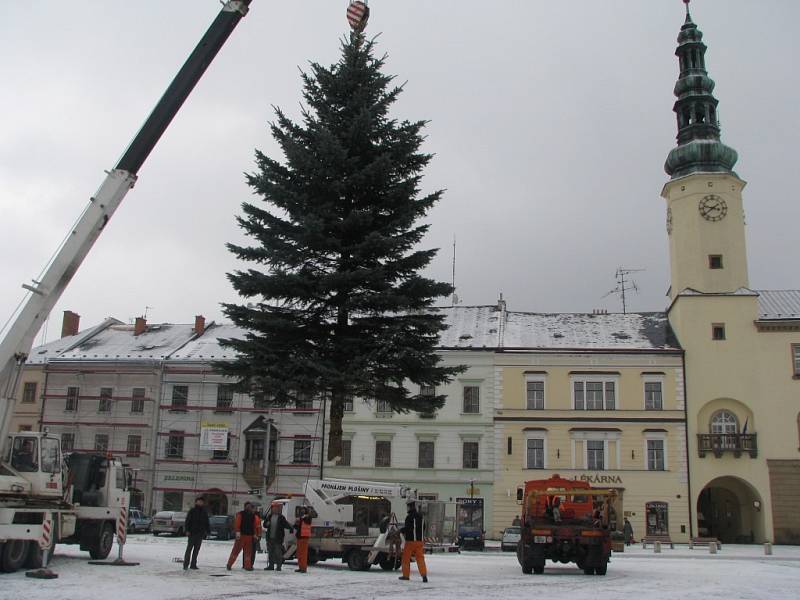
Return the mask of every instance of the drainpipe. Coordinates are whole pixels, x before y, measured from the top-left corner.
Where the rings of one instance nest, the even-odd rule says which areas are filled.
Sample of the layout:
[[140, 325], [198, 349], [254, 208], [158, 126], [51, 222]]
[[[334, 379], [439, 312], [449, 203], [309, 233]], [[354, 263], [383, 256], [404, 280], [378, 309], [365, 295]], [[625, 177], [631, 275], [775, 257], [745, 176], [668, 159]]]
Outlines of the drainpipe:
[[[158, 381], [151, 402], [154, 413], [151, 421], [153, 424], [153, 431], [151, 437], [150, 468], [150, 512], [152, 513], [154, 509], [155, 495], [155, 486], [157, 475], [156, 459], [158, 454], [158, 444], [160, 425], [162, 392], [165, 374], [164, 362], [156, 363]], [[146, 477], [143, 481], [147, 481]]]
[[327, 399], [327, 394], [323, 394], [322, 415], [321, 441], [320, 460], [320, 480], [324, 480], [324, 473], [325, 451], [325, 425], [326, 421]]
[[39, 432], [43, 431], [43, 424], [45, 413], [45, 406], [47, 393], [47, 389], [49, 377], [48, 365], [46, 363], [43, 367], [44, 377], [43, 387], [41, 397], [41, 405], [39, 421]]
[[684, 400], [685, 438], [685, 449], [687, 457], [687, 464], [686, 462], [687, 474], [688, 506], [689, 522], [689, 533], [690, 539], [694, 537], [693, 522], [693, 499], [691, 483], [691, 471], [690, 467], [691, 459], [689, 451], [689, 438], [688, 407], [688, 397], [687, 376], [685, 354], [685, 349], [681, 353], [683, 373], [684, 387]]

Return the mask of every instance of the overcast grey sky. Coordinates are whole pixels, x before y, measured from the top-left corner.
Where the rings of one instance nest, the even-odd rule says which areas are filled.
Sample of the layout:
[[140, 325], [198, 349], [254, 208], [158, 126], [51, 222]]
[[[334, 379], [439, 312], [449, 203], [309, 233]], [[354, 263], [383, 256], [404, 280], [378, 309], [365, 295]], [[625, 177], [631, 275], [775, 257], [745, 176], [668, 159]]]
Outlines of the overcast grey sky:
[[[662, 167], [676, 135], [672, 90], [679, 71], [674, 52], [685, 9], [679, 0], [372, 0], [368, 34], [380, 34], [379, 50], [388, 54], [387, 71], [408, 84], [393, 112], [399, 118], [428, 119], [426, 150], [436, 154], [424, 180], [425, 189], [448, 188], [443, 200], [428, 217], [432, 227], [425, 245], [442, 248], [428, 274], [450, 280], [453, 235], [458, 236], [457, 289], [464, 304], [493, 303], [502, 290], [511, 310], [555, 312], [619, 310], [618, 298], [602, 298], [613, 286], [617, 266], [647, 269], [635, 277], [641, 291], [630, 299], [630, 310], [663, 310], [669, 275], [664, 201], [658, 195], [667, 178]], [[148, 310], [152, 322], [190, 322], [196, 313], [220, 319], [219, 302], [236, 298], [224, 275], [237, 266], [223, 243], [242, 239], [233, 219], [250, 194], [242, 173], [254, 169], [254, 148], [279, 156], [266, 128], [276, 104], [295, 116], [299, 113], [300, 69], [310, 60], [328, 64], [338, 59], [340, 38], [347, 32], [346, 0], [256, 1], [141, 170], [137, 182], [56, 308], [47, 338], [59, 335], [61, 310], [74, 309], [88, 326], [111, 314], [125, 321]], [[0, 251], [2, 270], [0, 316], [3, 322], [23, 294], [19, 284], [34, 278], [123, 150], [220, 8], [217, 0], [92, 0], [1, 2], [0, 7]], [[800, 3], [788, 0], [694, 0], [691, 10], [708, 43], [707, 64], [716, 87], [724, 141], [739, 151], [738, 174], [750, 183], [745, 191], [751, 287], [799, 288], [797, 232], [800, 214], [795, 187], [800, 123], [798, 74]]]

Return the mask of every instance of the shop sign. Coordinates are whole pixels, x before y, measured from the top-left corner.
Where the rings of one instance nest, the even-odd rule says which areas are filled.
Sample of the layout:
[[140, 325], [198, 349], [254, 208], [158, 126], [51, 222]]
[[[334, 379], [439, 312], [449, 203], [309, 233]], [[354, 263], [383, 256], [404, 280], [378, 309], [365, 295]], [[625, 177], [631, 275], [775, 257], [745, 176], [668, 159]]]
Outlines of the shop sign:
[[572, 479], [583, 481], [592, 484], [618, 484], [622, 485], [623, 481], [621, 475], [604, 475], [591, 473], [593, 474], [585, 474], [577, 475]]
[[201, 421], [200, 449], [207, 450], [228, 450], [228, 423], [222, 422]]
[[164, 477], [164, 481], [177, 482], [186, 482], [193, 483], [195, 480], [195, 476], [191, 475], [166, 474]]

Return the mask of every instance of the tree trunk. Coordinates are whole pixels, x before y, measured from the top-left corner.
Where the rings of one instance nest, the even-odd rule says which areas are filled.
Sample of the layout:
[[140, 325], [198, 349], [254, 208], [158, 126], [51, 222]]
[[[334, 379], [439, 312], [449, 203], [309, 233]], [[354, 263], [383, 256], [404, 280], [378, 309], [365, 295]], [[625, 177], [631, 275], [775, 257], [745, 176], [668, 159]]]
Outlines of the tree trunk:
[[327, 451], [327, 461], [333, 461], [342, 456], [342, 424], [344, 413], [344, 393], [341, 391], [334, 391], [331, 397], [330, 404], [329, 433]]

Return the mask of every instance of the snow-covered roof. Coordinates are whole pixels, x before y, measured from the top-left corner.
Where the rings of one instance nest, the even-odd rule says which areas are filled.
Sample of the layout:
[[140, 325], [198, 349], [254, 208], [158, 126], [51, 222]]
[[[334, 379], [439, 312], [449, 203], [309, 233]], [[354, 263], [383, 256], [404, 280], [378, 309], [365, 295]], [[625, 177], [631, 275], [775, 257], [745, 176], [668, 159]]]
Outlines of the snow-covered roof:
[[574, 313], [532, 313], [500, 310], [497, 306], [458, 306], [438, 309], [446, 315], [447, 330], [441, 336], [440, 346], [444, 348], [459, 348], [472, 349], [481, 348], [629, 350], [675, 350], [680, 349], [669, 327], [666, 314], [661, 312], [614, 314]]
[[779, 320], [792, 319], [800, 319], [800, 290], [758, 290], [759, 318], [764, 320], [775, 319]]
[[157, 324], [147, 325], [144, 332], [137, 336], [134, 335], [134, 326], [118, 323], [106, 327], [76, 344], [58, 356], [57, 360], [71, 361], [140, 360], [163, 360], [194, 336], [192, 324]]
[[114, 325], [121, 325], [122, 323], [116, 319], [109, 317], [101, 323], [93, 327], [81, 331], [74, 335], [64, 337], [33, 348], [29, 354], [26, 364], [31, 365], [43, 364], [51, 360], [59, 358], [62, 354], [70, 350], [81, 342], [90, 338], [107, 327]]
[[231, 360], [237, 355], [232, 349], [220, 346], [219, 339], [243, 339], [247, 331], [232, 324], [210, 324], [206, 329], [203, 335], [192, 340], [173, 353], [170, 357], [171, 361], [203, 362], [211, 360]]

